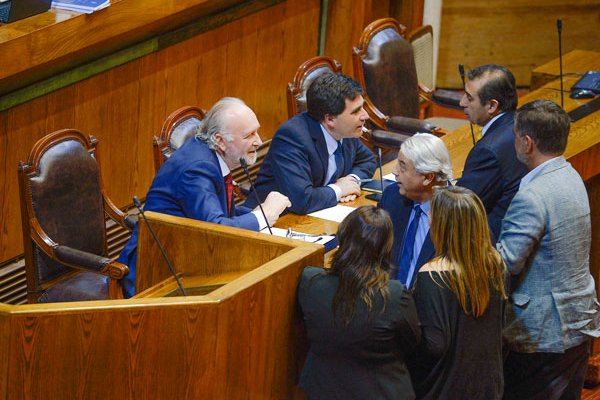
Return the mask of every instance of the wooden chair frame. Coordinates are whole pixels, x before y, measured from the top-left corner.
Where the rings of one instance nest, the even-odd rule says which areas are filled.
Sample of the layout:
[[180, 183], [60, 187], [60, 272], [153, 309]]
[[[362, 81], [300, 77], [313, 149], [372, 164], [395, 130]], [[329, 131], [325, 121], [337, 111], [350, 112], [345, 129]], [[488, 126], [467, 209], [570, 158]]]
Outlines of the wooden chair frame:
[[153, 141], [153, 149], [155, 172], [157, 172], [164, 163], [172, 154], [176, 149], [172, 148], [170, 142], [172, 131], [176, 127], [182, 122], [190, 118], [196, 117], [200, 120], [204, 119], [205, 115], [205, 111], [200, 108], [193, 106], [184, 106], [171, 113], [164, 122], [159, 136], [154, 136]]
[[336, 60], [326, 56], [317, 56], [306, 61], [300, 65], [296, 72], [292, 82], [288, 83], [287, 94], [288, 114], [290, 119], [298, 113], [296, 101], [302, 92], [303, 83], [307, 75], [308, 75], [317, 68], [327, 67], [334, 73], [342, 73], [342, 65]]
[[[36, 142], [29, 155], [27, 162], [21, 162], [18, 169], [18, 173], [20, 184], [22, 226], [26, 268], [26, 276], [28, 291], [28, 299], [30, 303], [36, 303], [40, 293], [44, 291], [49, 285], [37, 285], [36, 271], [34, 269], [34, 254], [33, 241], [43, 253], [51, 259], [74, 268], [90, 272], [94, 272], [110, 277], [109, 284], [109, 296], [114, 299], [123, 298], [120, 281], [128, 272], [128, 267], [118, 262], [110, 262], [105, 265], [102, 270], [96, 271], [76, 265], [68, 263], [56, 256], [55, 250], [60, 244], [55, 242], [42, 228], [35, 214], [29, 180], [34, 177], [39, 175], [39, 167], [41, 158], [47, 150], [60, 143], [67, 140], [75, 140], [81, 142], [98, 164], [98, 170], [100, 177], [100, 185], [105, 214], [122, 226], [131, 231], [132, 225], [127, 220], [126, 214], [119, 210], [107, 196], [102, 182], [100, 166], [98, 159], [97, 141], [91, 134], [88, 139], [80, 132], [74, 129], [63, 129], [49, 134]], [[106, 252], [107, 243], [105, 239], [104, 247]]]

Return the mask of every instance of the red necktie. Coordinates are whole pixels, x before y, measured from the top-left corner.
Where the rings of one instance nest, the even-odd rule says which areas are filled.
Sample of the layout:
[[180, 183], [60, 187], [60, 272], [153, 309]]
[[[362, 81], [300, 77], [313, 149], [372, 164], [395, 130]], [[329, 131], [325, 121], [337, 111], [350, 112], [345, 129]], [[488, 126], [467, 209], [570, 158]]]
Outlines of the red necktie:
[[227, 202], [227, 209], [228, 215], [230, 218], [232, 213], [233, 195], [233, 183], [232, 174], [230, 173], [224, 177], [224, 181], [226, 190]]

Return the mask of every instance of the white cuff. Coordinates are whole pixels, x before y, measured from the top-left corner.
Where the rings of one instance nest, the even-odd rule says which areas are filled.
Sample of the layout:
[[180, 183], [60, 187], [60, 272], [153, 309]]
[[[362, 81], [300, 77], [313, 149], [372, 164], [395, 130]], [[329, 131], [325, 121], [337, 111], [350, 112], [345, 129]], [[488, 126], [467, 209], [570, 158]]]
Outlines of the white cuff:
[[253, 210], [252, 212], [255, 216], [257, 220], [259, 227], [259, 231], [267, 227], [267, 224], [265, 218], [261, 212], [260, 209], [256, 209], [258, 210]]
[[334, 190], [336, 196], [337, 202], [339, 202], [341, 198], [342, 194], [341, 188], [338, 186], [334, 184], [333, 184], [326, 185], [333, 190]]

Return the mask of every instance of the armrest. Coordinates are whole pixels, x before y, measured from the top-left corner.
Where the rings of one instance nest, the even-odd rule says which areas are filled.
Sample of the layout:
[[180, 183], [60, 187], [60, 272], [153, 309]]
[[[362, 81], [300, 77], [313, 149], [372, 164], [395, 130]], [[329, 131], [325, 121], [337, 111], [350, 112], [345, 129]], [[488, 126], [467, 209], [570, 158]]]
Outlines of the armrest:
[[129, 272], [129, 268], [125, 265], [120, 263], [111, 261], [111, 259], [94, 254], [72, 248], [68, 246], [58, 245], [54, 249], [54, 255], [59, 261], [77, 268], [87, 270], [109, 276], [114, 279], [121, 279]]
[[399, 149], [403, 141], [407, 139], [411, 135], [405, 135], [397, 132], [378, 130], [373, 130], [371, 133], [371, 141], [374, 146], [382, 148], [386, 148]]
[[138, 215], [128, 214], [130, 215], [125, 216], [124, 220], [123, 220], [127, 228], [128, 228], [131, 230], [133, 230], [138, 221]]
[[459, 103], [463, 95], [457, 92], [440, 89], [436, 89], [432, 95], [432, 99], [435, 103], [445, 107], [448, 107], [456, 109], [462, 109]]
[[389, 130], [405, 134], [410, 135], [417, 133], [431, 133], [435, 131], [436, 127], [432, 124], [423, 120], [413, 118], [396, 116], [391, 116], [386, 122], [386, 126]]

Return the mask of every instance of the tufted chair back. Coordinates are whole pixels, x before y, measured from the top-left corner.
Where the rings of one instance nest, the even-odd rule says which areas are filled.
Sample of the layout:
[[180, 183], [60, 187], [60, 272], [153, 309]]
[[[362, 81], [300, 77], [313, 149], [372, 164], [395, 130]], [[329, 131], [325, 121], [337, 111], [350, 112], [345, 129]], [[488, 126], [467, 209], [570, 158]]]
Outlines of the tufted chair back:
[[200, 125], [206, 113], [200, 108], [191, 106], [183, 106], [169, 115], [163, 124], [159, 138], [155, 136], [153, 141], [154, 151], [155, 172], [157, 172], [165, 161], [180, 147], [195, 134], [196, 130]]
[[412, 47], [403, 36], [406, 28], [391, 18], [384, 18], [373, 22], [363, 31], [358, 46], [354, 48], [353, 57], [356, 78], [365, 90], [367, 101], [375, 109], [370, 112], [373, 122], [378, 123], [377, 113], [380, 117], [389, 115], [418, 118], [419, 114], [419, 89]]
[[318, 56], [305, 61], [298, 69], [292, 82], [288, 83], [287, 97], [288, 103], [288, 113], [290, 118], [302, 112], [306, 111], [306, 93], [311, 83], [319, 76], [327, 72], [340, 73], [342, 69], [341, 64], [334, 59], [324, 56]]
[[[96, 156], [96, 140], [91, 137], [87, 139], [79, 131], [66, 129], [48, 135], [37, 142], [31, 152], [27, 162], [21, 162], [19, 169], [19, 178], [28, 292], [30, 302], [91, 300], [109, 298], [109, 275], [120, 278], [128, 271], [126, 267], [107, 259], [105, 213], [117, 215], [123, 224], [125, 216], [105, 197]], [[110, 212], [104, 211], [107, 205], [116, 208]], [[80, 267], [88, 272], [79, 273], [75, 268]]]

